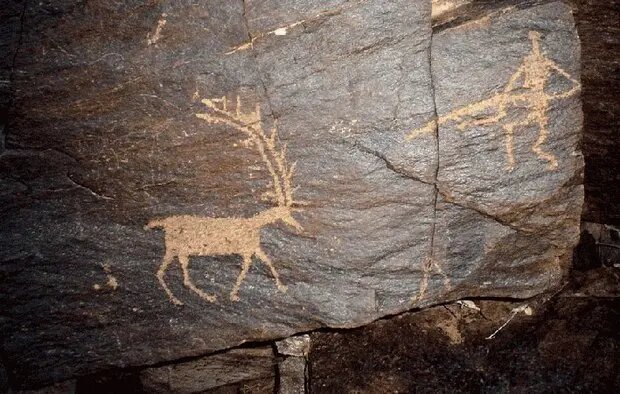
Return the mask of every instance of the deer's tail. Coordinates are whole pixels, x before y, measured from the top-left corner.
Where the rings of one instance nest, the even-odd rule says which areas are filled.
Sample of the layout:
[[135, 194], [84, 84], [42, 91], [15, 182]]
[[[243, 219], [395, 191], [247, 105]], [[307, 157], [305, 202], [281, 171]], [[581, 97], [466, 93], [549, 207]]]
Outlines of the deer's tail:
[[150, 221], [149, 221], [147, 225], [143, 226], [145, 230], [158, 228], [165, 227], [165, 219], [155, 219]]

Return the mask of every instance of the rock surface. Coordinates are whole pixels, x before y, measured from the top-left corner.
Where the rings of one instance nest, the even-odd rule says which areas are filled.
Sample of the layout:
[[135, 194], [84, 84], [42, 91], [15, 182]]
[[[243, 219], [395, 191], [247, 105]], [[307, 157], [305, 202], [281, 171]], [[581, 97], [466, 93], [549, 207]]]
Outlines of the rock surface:
[[583, 151], [585, 159], [585, 185], [586, 201], [583, 214], [584, 220], [620, 226], [620, 181], [620, 155], [617, 153], [620, 149], [620, 80], [617, 55], [620, 51], [620, 26], [617, 22], [620, 18], [620, 1], [592, 0], [571, 0], [575, 14], [579, 36], [583, 43], [582, 68], [584, 124]]
[[[563, 392], [571, 390], [578, 392], [613, 392], [620, 382], [617, 359], [620, 355], [618, 330], [620, 306], [617, 297], [584, 297], [581, 289], [571, 289], [572, 285], [551, 300], [526, 300], [532, 310], [531, 316], [520, 312], [492, 339], [486, 339], [513, 315], [513, 309], [523, 306], [524, 302], [479, 301], [462, 304], [449, 304], [374, 322], [370, 325], [345, 332], [318, 332], [312, 335], [312, 349], [310, 353], [311, 379], [311, 393], [349, 392], [373, 393], [392, 392], [436, 392], [438, 387], [444, 392]], [[599, 268], [613, 283], [612, 291], [617, 294], [619, 284], [617, 272]]]
[[227, 352], [173, 365], [146, 369], [141, 372], [140, 378], [144, 392], [153, 393], [190, 393], [211, 392], [217, 389], [226, 392], [273, 392], [276, 375], [276, 361], [272, 347], [264, 347], [252, 349], [235, 349]]
[[279, 393], [284, 394], [304, 394], [308, 392], [306, 387], [307, 373], [307, 364], [305, 359], [301, 357], [288, 357], [279, 364], [279, 374], [280, 378], [279, 383]]
[[[161, 2], [66, 1], [31, 3], [12, 2], [5, 16], [14, 30], [2, 33], [2, 48], [14, 48], [15, 60], [1, 66], [12, 82], [12, 95], [0, 158], [0, 256], [2, 355], [13, 386], [31, 387], [115, 367], [147, 365], [220, 350], [250, 341], [269, 340], [324, 326], [353, 327], [408, 309], [470, 296], [528, 297], [550, 288], [560, 276], [560, 266], [577, 239], [582, 195], [582, 161], [578, 149], [581, 115], [575, 81], [579, 81], [579, 46], [569, 7], [559, 2], [498, 6], [431, 29], [431, 2], [315, 0], [311, 1]], [[512, 76], [537, 51], [540, 56], [529, 63], [514, 89], [506, 89]], [[517, 123], [512, 146], [507, 144], [507, 127]], [[548, 103], [539, 97], [567, 94]], [[545, 91], [535, 91], [542, 74]], [[239, 271], [244, 263], [254, 262], [246, 273]], [[564, 72], [547, 73], [552, 63]]]

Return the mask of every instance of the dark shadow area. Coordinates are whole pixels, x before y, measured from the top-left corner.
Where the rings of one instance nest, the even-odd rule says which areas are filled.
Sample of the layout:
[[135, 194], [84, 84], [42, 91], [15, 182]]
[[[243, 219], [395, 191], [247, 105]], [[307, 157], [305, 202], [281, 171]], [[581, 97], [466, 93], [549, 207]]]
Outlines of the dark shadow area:
[[[615, 268], [599, 267], [575, 272], [566, 288], [550, 300], [534, 299], [521, 302], [477, 301], [470, 305], [451, 304], [376, 322], [366, 327], [345, 332], [314, 333], [311, 356], [311, 387], [313, 393], [360, 392], [368, 393], [399, 392], [567, 392], [614, 392], [620, 385], [619, 350], [620, 328], [619, 276]], [[509, 323], [491, 339], [486, 339], [510, 319]], [[526, 305], [531, 308], [515, 312]]]

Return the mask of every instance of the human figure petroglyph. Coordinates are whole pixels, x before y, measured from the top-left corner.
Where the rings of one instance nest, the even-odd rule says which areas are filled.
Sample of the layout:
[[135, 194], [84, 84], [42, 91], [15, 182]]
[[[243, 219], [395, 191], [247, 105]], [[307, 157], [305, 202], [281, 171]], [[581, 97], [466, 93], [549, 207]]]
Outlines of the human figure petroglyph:
[[292, 200], [294, 189], [292, 185], [295, 163], [289, 165], [286, 158], [286, 146], [279, 148], [277, 130], [275, 126], [269, 136], [263, 131], [260, 108], [257, 104], [252, 112], [242, 112], [241, 100], [238, 95], [234, 111], [229, 110], [229, 102], [226, 97], [201, 100], [209, 108], [207, 113], [195, 115], [211, 124], [225, 124], [246, 135], [245, 146], [256, 148], [271, 177], [272, 190], [264, 193], [263, 197], [275, 202], [277, 206], [260, 212], [250, 218], [236, 217], [217, 218], [182, 215], [152, 220], [146, 227], [151, 228], [162, 227], [165, 231], [165, 240], [166, 252], [162, 263], [157, 273], [158, 280], [172, 302], [181, 306], [181, 301], [176, 298], [164, 280], [165, 272], [177, 256], [182, 269], [184, 285], [205, 300], [211, 302], [216, 302], [216, 295], [206, 293], [196, 287], [189, 276], [189, 257], [194, 256], [207, 256], [238, 255], [242, 257], [242, 267], [230, 295], [231, 301], [238, 301], [240, 288], [255, 257], [268, 266], [279, 291], [286, 292], [287, 288], [282, 282], [275, 267], [269, 257], [261, 248], [261, 231], [265, 226], [280, 221], [302, 232], [303, 228], [291, 214], [301, 209], [293, 207], [300, 202]]
[[412, 303], [415, 304], [419, 303], [427, 295], [430, 277], [433, 272], [440, 275], [443, 279], [444, 289], [449, 290], [451, 287], [451, 283], [450, 279], [441, 267], [439, 263], [433, 257], [429, 257], [425, 262], [423, 266], [423, 276], [420, 283], [420, 287], [417, 295], [412, 299]]
[[[538, 137], [531, 150], [541, 159], [548, 163], [548, 169], [553, 170], [559, 166], [556, 157], [542, 147], [548, 137], [548, 113], [551, 101], [567, 98], [577, 93], [580, 89], [580, 83], [554, 62], [544, 55], [540, 45], [541, 35], [538, 31], [530, 31], [528, 35], [532, 45], [530, 53], [526, 55], [517, 70], [510, 78], [502, 91], [487, 99], [479, 101], [455, 110], [429, 122], [423, 127], [411, 131], [406, 137], [407, 141], [426, 134], [433, 134], [438, 126], [450, 122], [457, 122], [457, 128], [461, 131], [471, 126], [482, 126], [502, 122], [508, 115], [508, 110], [512, 107], [522, 106], [529, 112], [524, 118], [516, 121], [502, 123], [505, 139], [505, 146], [507, 158], [507, 170], [512, 171], [516, 163], [514, 151], [514, 132], [518, 127], [536, 126], [538, 130]], [[572, 86], [568, 91], [550, 94], [545, 91], [545, 86], [550, 79], [553, 73], [557, 73], [570, 82]], [[483, 115], [484, 111], [494, 110], [494, 115]]]

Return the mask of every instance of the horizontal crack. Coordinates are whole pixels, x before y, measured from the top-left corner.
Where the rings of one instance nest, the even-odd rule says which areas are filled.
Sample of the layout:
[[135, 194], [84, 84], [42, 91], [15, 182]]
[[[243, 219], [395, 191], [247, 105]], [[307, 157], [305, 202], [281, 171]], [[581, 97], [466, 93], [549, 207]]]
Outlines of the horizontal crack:
[[288, 29], [291, 29], [309, 22], [337, 15], [357, 4], [365, 2], [367, 0], [359, 0], [355, 2], [349, 3], [349, 5], [338, 7], [334, 9], [324, 10], [311, 17], [286, 24], [270, 31], [260, 32], [253, 35], [250, 30], [249, 22], [247, 18], [247, 8], [245, 0], [242, 0], [243, 10], [242, 17], [248, 33], [248, 41], [242, 43], [234, 47], [226, 53], [227, 55], [248, 49], [252, 49], [255, 41], [269, 36], [286, 35]]
[[5, 150], [0, 153], [0, 157], [7, 155], [11, 153], [30, 152], [41, 153], [53, 152], [58, 154], [69, 159], [73, 162], [78, 163], [78, 159], [66, 152], [62, 150], [57, 148], [47, 147], [38, 147], [22, 146], [14, 144], [10, 144], [10, 146], [5, 146]]
[[474, 206], [464, 203], [458, 202], [453, 200], [440, 182], [426, 181], [394, 166], [385, 155], [377, 151], [364, 146], [357, 142], [351, 145], [359, 151], [373, 156], [383, 161], [383, 162], [388, 169], [406, 178], [428, 185], [433, 186], [436, 190], [437, 194], [441, 196], [446, 202], [464, 209], [471, 210], [486, 218], [492, 220], [501, 225], [521, 233], [529, 234], [533, 234], [533, 232], [527, 230], [516, 226], [507, 221], [492, 215]]
[[373, 150], [356, 142], [351, 145], [359, 151], [373, 156], [383, 161], [385, 165], [389, 170], [409, 179], [425, 184], [435, 186], [435, 182], [426, 181], [407, 172], [394, 166], [385, 155], [375, 150]]
[[438, 188], [438, 194], [441, 195], [445, 202], [446, 203], [454, 205], [464, 209], [473, 211], [486, 218], [492, 220], [501, 225], [509, 228], [515, 231], [527, 234], [534, 234], [533, 232], [519, 227], [512, 224], [505, 220], [501, 219], [486, 212], [472, 205], [458, 202], [455, 201], [450, 197], [440, 188]]
[[432, 22], [432, 27], [434, 34], [446, 30], [459, 27], [473, 22], [486, 20], [488, 18], [495, 18], [505, 13], [529, 8], [550, 3], [557, 0], [501, 0], [497, 1], [472, 1], [433, 17]]
[[67, 179], [78, 188], [87, 191], [98, 198], [106, 200], [114, 200], [114, 198], [100, 194], [96, 192], [87, 186], [84, 185], [78, 182], [71, 178], [70, 174], [66, 174]]

